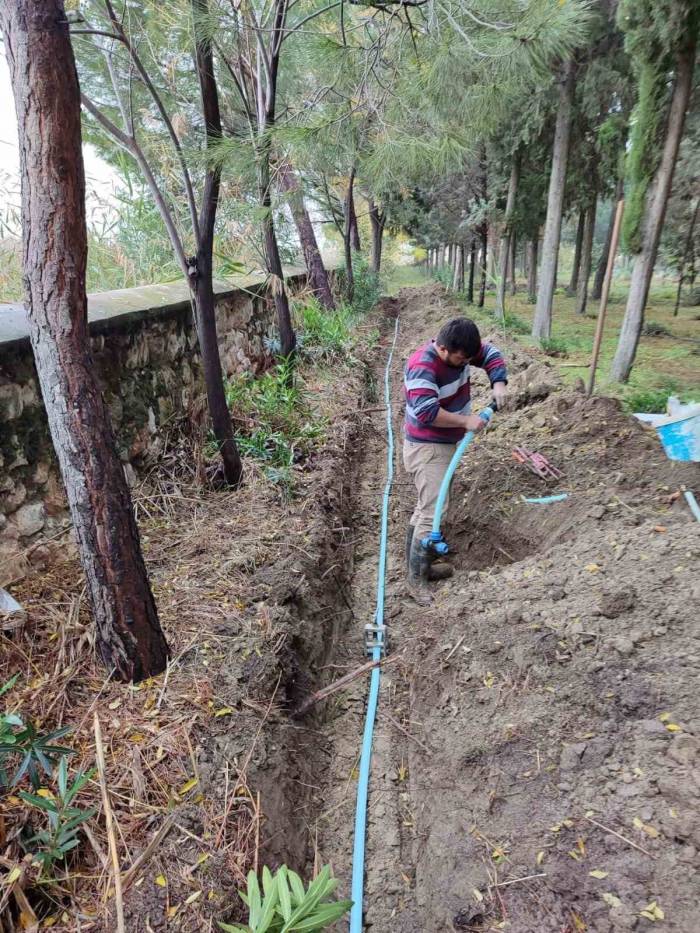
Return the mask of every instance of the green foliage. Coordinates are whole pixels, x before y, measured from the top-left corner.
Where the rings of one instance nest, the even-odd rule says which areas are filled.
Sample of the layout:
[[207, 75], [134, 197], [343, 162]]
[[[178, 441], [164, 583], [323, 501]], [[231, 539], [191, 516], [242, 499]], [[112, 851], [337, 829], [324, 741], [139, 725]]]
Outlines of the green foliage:
[[298, 331], [298, 343], [300, 354], [305, 358], [318, 362], [329, 362], [342, 357], [352, 348], [353, 342], [352, 327], [357, 317], [352, 308], [342, 305], [334, 310], [330, 311], [322, 307], [316, 299], [311, 299], [303, 305], [294, 308]]
[[531, 326], [524, 320], [516, 314], [512, 312], [506, 311], [504, 318], [497, 317], [494, 312], [490, 312], [492, 318], [495, 324], [504, 327], [506, 331], [512, 334], [518, 334], [522, 335], [529, 334], [531, 330]]
[[[380, 277], [370, 267], [368, 260], [363, 256], [355, 254], [353, 258], [353, 275], [354, 283], [352, 309], [357, 315], [368, 313], [374, 307], [381, 295], [381, 288]], [[345, 269], [339, 269], [337, 275], [339, 285], [341, 293], [346, 293], [347, 289]]]
[[94, 771], [86, 772], [78, 771], [72, 783], [68, 784], [67, 758], [63, 757], [59, 763], [57, 773], [58, 794], [54, 796], [41, 796], [20, 791], [19, 796], [29, 805], [45, 814], [47, 819], [47, 828], [40, 830], [22, 841], [24, 846], [42, 865], [44, 872], [48, 873], [55, 862], [64, 860], [67, 854], [79, 844], [79, 827], [96, 813], [95, 809], [83, 809], [73, 805], [74, 800], [85, 785], [92, 778]]
[[546, 354], [555, 357], [568, 357], [569, 353], [569, 347], [567, 341], [560, 338], [551, 337], [541, 339], [540, 344]]
[[[27, 774], [34, 789], [39, 789], [41, 782], [41, 771], [47, 776], [51, 775], [56, 761], [74, 753], [71, 748], [51, 744], [71, 731], [71, 727], [63, 727], [46, 734], [40, 734], [32, 721], [26, 722], [17, 713], [6, 712], [0, 716], [0, 781], [3, 786], [16, 786]], [[11, 690], [20, 675], [16, 675], [0, 689], [0, 696]], [[7, 767], [11, 764], [16, 765], [16, 770], [12, 778], [8, 780]]]
[[630, 412], [649, 413], [665, 413], [669, 396], [678, 392], [678, 382], [670, 379], [665, 381], [661, 387], [649, 388], [642, 388], [630, 391], [625, 397], [624, 402], [625, 406]]
[[304, 459], [323, 435], [324, 425], [311, 411], [299, 377], [291, 360], [284, 360], [258, 378], [248, 374], [240, 375], [229, 382], [226, 388], [227, 399], [237, 431], [237, 442], [242, 455], [251, 457], [263, 463], [268, 478], [288, 490], [291, 485], [291, 469], [294, 464]]
[[661, 336], [668, 337], [673, 337], [672, 332], [664, 325], [658, 322], [649, 320], [645, 323], [642, 332], [642, 336], [653, 337], [657, 337]]
[[248, 876], [247, 894], [241, 896], [249, 910], [248, 924], [244, 926], [234, 925], [219, 922], [219, 927], [226, 933], [307, 933], [316, 933], [327, 929], [346, 914], [352, 905], [352, 901], [337, 901], [330, 898], [339, 883], [332, 877], [328, 866], [324, 867], [315, 880], [305, 889], [302, 879], [283, 865], [274, 875], [265, 867], [262, 872], [262, 892], [256, 874], [251, 871]]

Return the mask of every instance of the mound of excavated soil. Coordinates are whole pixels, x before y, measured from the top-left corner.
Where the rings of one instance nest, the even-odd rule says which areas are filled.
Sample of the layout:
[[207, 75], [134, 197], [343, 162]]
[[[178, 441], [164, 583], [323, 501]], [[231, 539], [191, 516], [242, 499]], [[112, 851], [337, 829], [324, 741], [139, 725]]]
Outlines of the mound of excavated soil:
[[[682, 483], [699, 490], [698, 467], [668, 462], [655, 438], [611, 400], [562, 391], [553, 368], [506, 340], [516, 410], [498, 415], [495, 425], [469, 449], [455, 481], [448, 540], [456, 546], [454, 578], [436, 589], [435, 607], [420, 610], [403, 599], [403, 529], [413, 506], [413, 491], [400, 467], [393, 495], [389, 611], [393, 651], [403, 659], [384, 676], [373, 766], [367, 859], [366, 924], [378, 933], [508, 929], [514, 933], [664, 929], [687, 932], [699, 927], [700, 857], [700, 702], [697, 672], [700, 661], [700, 531], [677, 492]], [[319, 799], [346, 800], [343, 820], [321, 824], [320, 855], [348, 872], [348, 818], [354, 796], [353, 763], [358, 750], [365, 684], [361, 682], [330, 714], [324, 728], [334, 750]], [[400, 425], [400, 377], [403, 359], [449, 315], [449, 306], [438, 288], [403, 291], [398, 302], [401, 331], [392, 377], [396, 423]], [[545, 454], [566, 476], [546, 483], [510, 458], [516, 444]], [[384, 450], [364, 450], [361, 472], [380, 473]], [[371, 592], [371, 563], [357, 563], [355, 592]], [[522, 503], [521, 496], [540, 496], [567, 491], [568, 500], [547, 506]], [[377, 518], [370, 518], [365, 547], [371, 555]]]

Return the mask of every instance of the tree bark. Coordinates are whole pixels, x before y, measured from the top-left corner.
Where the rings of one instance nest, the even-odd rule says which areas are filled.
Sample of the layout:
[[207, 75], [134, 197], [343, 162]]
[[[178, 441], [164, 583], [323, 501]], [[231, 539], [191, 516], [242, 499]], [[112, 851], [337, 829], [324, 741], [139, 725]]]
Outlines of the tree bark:
[[356, 171], [354, 167], [351, 175], [352, 181], [348, 188], [347, 199], [347, 208], [349, 220], [349, 235], [351, 248], [355, 252], [361, 252], [361, 243], [355, 205], [354, 190], [354, 182]]
[[0, 20], [18, 117], [22, 192], [23, 262], [30, 335], [50, 429], [65, 486], [97, 630], [97, 646], [104, 662], [120, 679], [138, 681], [161, 672], [167, 664], [168, 649], [158, 618], [142, 555], [128, 487], [116, 450], [108, 410], [97, 379], [88, 330], [85, 279], [87, 240], [78, 79], [62, 0], [5, 0], [0, 6]]
[[579, 212], [573, 261], [569, 285], [566, 290], [567, 296], [572, 297], [577, 294], [579, 275], [579, 270], [581, 261], [584, 232], [586, 210], [582, 208]]
[[516, 275], [517, 243], [514, 229], [511, 233], [509, 269], [510, 281], [510, 291], [511, 297], [515, 295], [517, 290]]
[[368, 202], [369, 208], [369, 216], [372, 234], [370, 266], [373, 272], [379, 274], [381, 267], [384, 228], [386, 221], [386, 214], [378, 208], [374, 200], [370, 198]]
[[496, 317], [503, 319], [505, 312], [505, 299], [508, 270], [508, 263], [511, 251], [511, 243], [513, 239], [513, 232], [512, 225], [520, 173], [520, 167], [521, 157], [519, 148], [513, 155], [504, 220], [504, 228], [501, 240], [501, 260], [496, 305]]
[[480, 280], [479, 295], [477, 305], [480, 308], [484, 306], [487, 282], [488, 244], [488, 226], [485, 222], [481, 227], [480, 234], [481, 241], [480, 262], [481, 277]]
[[344, 202], [344, 229], [343, 233], [346, 276], [347, 300], [352, 303], [354, 295], [354, 274], [352, 258], [353, 249], [352, 244], [352, 238], [354, 207], [354, 202], [353, 191], [355, 175], [355, 168], [353, 167], [350, 173], [346, 195]]
[[532, 336], [538, 339], [549, 338], [551, 334], [552, 303], [556, 284], [556, 274], [561, 228], [564, 192], [573, 107], [575, 63], [570, 59], [561, 67], [559, 102], [557, 114], [543, 246], [543, 255], [536, 309], [533, 325]]
[[644, 313], [673, 178], [678, 151], [683, 132], [688, 104], [692, 90], [697, 34], [692, 28], [687, 32], [677, 57], [675, 82], [670, 106], [662, 155], [645, 202], [645, 213], [642, 223], [641, 250], [636, 257], [631, 277], [627, 304], [611, 374], [614, 381], [627, 382], [633, 365], [643, 325]]
[[[207, 396], [214, 434], [217, 441], [227, 484], [236, 487], [241, 483], [243, 469], [240, 455], [234, 439], [232, 424], [224, 388], [216, 322], [216, 311], [213, 287], [213, 258], [214, 232], [220, 189], [221, 167], [207, 168], [198, 225], [198, 241], [196, 266], [189, 278], [195, 312], [195, 318], [202, 358]], [[207, 34], [195, 29], [195, 59], [205, 126], [207, 151], [219, 145], [222, 133], [218, 91], [214, 71], [211, 39]], [[208, 13], [208, 0], [192, 0], [192, 10], [195, 19]]]
[[533, 305], [537, 299], [538, 257], [539, 237], [536, 235], [528, 244], [528, 302]]
[[624, 181], [620, 178], [617, 182], [610, 219], [606, 233], [606, 237], [602, 252], [597, 265], [593, 285], [591, 292], [591, 298], [597, 301], [601, 298], [603, 282], [604, 281], [614, 224], [615, 206], [623, 196], [624, 186]]
[[466, 299], [468, 304], [474, 304], [474, 285], [475, 277], [476, 255], [476, 238], [472, 235], [469, 254], [469, 273]]
[[328, 310], [334, 310], [335, 305], [327, 271], [323, 262], [310, 216], [304, 202], [304, 198], [299, 181], [291, 165], [286, 161], [279, 164], [280, 187], [289, 195], [289, 205], [298, 235], [308, 274], [310, 287], [321, 305]]
[[694, 232], [700, 207], [700, 197], [697, 197], [688, 232], [679, 270], [679, 275], [676, 298], [673, 315], [674, 317], [678, 316], [680, 306], [682, 289], [685, 276], [685, 269], [694, 251]]
[[580, 315], [585, 314], [587, 304], [588, 284], [591, 272], [592, 260], [592, 250], [596, 211], [596, 201], [595, 199], [586, 207], [580, 259], [580, 266], [577, 284], [576, 305], [576, 313]]
[[464, 276], [463, 267], [463, 246], [456, 244], [454, 248], [454, 267], [452, 285], [452, 289], [454, 292], [458, 292], [462, 289], [460, 283], [463, 283]]

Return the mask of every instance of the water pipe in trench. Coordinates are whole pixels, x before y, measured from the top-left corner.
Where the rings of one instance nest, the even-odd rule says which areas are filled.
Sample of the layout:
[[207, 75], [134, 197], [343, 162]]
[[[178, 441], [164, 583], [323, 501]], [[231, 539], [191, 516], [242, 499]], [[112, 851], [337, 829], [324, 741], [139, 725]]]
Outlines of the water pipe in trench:
[[[422, 539], [421, 543], [423, 547], [440, 555], [448, 554], [449, 546], [444, 539], [441, 530], [442, 513], [453, 477], [464, 453], [473, 440], [476, 432], [470, 430], [457, 446], [449, 464], [441, 485], [435, 509], [432, 528], [430, 535]], [[497, 402], [493, 399], [491, 404], [479, 413], [479, 417], [488, 423], [497, 409]]]

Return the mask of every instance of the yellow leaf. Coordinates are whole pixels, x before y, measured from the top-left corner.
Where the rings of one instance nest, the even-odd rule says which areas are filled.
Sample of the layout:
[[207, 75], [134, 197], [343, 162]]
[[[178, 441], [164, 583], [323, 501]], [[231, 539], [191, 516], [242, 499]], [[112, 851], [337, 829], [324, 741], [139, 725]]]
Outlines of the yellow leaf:
[[179, 909], [179, 905], [175, 905], [167, 908], [167, 918], [170, 919], [174, 918]]
[[167, 880], [164, 875], [160, 874], [155, 879], [155, 884], [161, 887], [167, 887]]
[[189, 905], [195, 902], [202, 894], [202, 890], [198, 890], [192, 894], [188, 896], [188, 898], [184, 901], [185, 905]]
[[162, 746], [158, 746], [157, 750], [156, 751], [156, 762], [160, 762], [163, 758], [165, 754], [165, 750]]
[[608, 877], [608, 871], [596, 870], [589, 871], [589, 875], [594, 878], [601, 880]]
[[215, 718], [229, 715], [233, 713], [234, 709], [230, 707], [223, 707], [222, 709], [216, 710], [214, 714]]
[[480, 890], [474, 888], [472, 893], [473, 893], [474, 898], [478, 903], [483, 902], [484, 898], [484, 897]]
[[573, 860], [579, 861], [581, 860], [581, 856], [579, 852], [575, 850], [570, 850], [568, 853]]
[[145, 736], [142, 733], [136, 732], [129, 735], [129, 740], [133, 743], [138, 744], [144, 741]]
[[211, 857], [209, 853], [203, 853], [201, 854], [200, 854], [197, 860], [197, 865], [201, 865]]
[[20, 868], [18, 866], [14, 866], [8, 875], [6, 879], [6, 884], [10, 885], [20, 878], [22, 873]]
[[587, 926], [585, 922], [576, 912], [572, 911], [572, 918], [574, 925], [575, 929], [581, 933], [587, 930]]
[[49, 789], [45, 788], [41, 788], [37, 790], [37, 796], [47, 799], [51, 799], [51, 800], [55, 799], [54, 795]]
[[15, 806], [19, 805], [22, 803], [21, 799], [13, 795], [9, 796], [5, 798], [5, 803]]
[[613, 907], [619, 907], [622, 905], [622, 901], [615, 895], [609, 892], [607, 892], [602, 894], [602, 898], [608, 906]]
[[484, 685], [488, 688], [492, 688], [495, 682], [495, 677], [489, 670], [483, 680]]
[[682, 731], [682, 728], [678, 724], [672, 723], [666, 723], [665, 727], [668, 731], [673, 733]]
[[121, 699], [116, 699], [109, 704], [108, 707], [111, 710], [116, 710], [121, 704]]
[[181, 796], [185, 795], [187, 793], [198, 784], [198, 778], [194, 777], [189, 780], [181, 786], [178, 790], [178, 795]]
[[545, 851], [541, 851], [537, 853], [536, 862], [536, 863], [539, 867], [543, 863], [545, 856]]
[[658, 905], [656, 901], [651, 901], [640, 913], [641, 916], [654, 922], [657, 920], [661, 920], [665, 919], [665, 913]]
[[658, 719], [662, 722], [666, 723], [665, 722], [669, 721], [671, 717], [671, 713], [669, 712], [664, 712], [658, 716]]
[[601, 569], [600, 566], [595, 563], [590, 563], [585, 566], [585, 570], [586, 570], [591, 573], [595, 573], [599, 571]]

